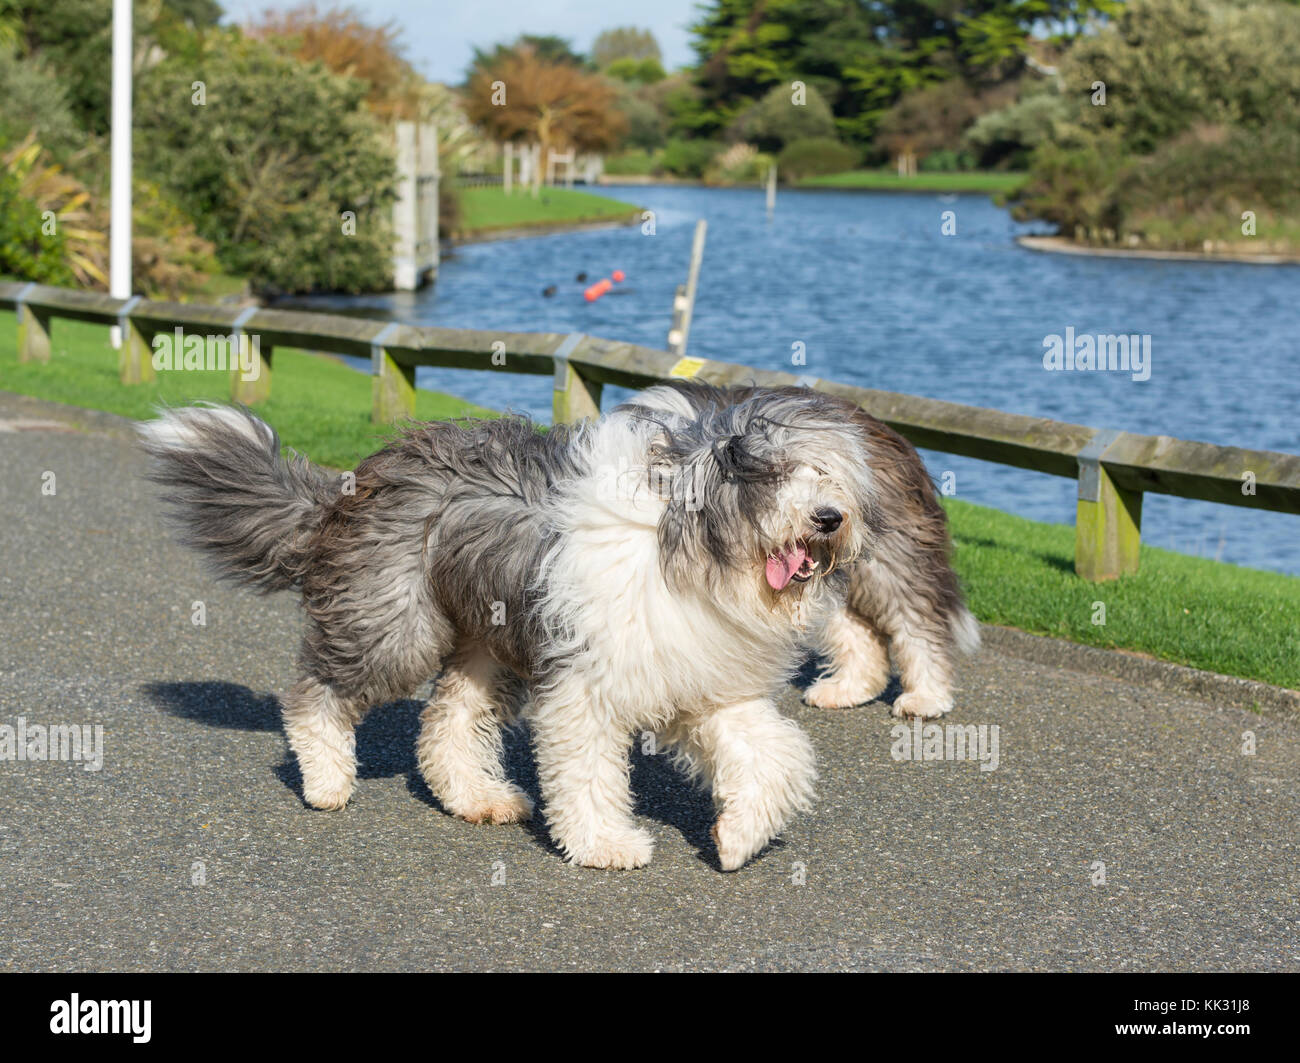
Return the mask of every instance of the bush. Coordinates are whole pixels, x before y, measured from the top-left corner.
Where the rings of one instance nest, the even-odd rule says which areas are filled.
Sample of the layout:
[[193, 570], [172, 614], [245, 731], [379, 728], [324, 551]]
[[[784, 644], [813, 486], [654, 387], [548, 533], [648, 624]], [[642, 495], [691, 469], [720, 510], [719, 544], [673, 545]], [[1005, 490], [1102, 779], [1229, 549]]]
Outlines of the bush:
[[981, 116], [966, 133], [962, 143], [976, 156], [978, 167], [989, 168], [1025, 169], [1034, 149], [1051, 139], [1058, 124], [1064, 122], [1069, 114], [1069, 106], [1058, 92], [1048, 91], [1025, 97], [1007, 107]]
[[608, 156], [604, 162], [604, 173], [616, 176], [635, 176], [656, 174], [660, 169], [655, 153], [644, 151], [629, 151], [616, 155]]
[[946, 173], [972, 170], [975, 166], [975, 158], [969, 152], [946, 149], [942, 149], [930, 153], [921, 160], [918, 169], [923, 172]]
[[[200, 55], [171, 57], [141, 77], [137, 91], [137, 143], [150, 147], [137, 158], [143, 177], [156, 181], [197, 224], [200, 235], [216, 244], [218, 258], [227, 272], [248, 277], [257, 290], [290, 292], [383, 290], [392, 284], [392, 214], [396, 179], [392, 147], [383, 128], [365, 107], [366, 83], [331, 74], [319, 64], [303, 64], [264, 43], [243, 38], [237, 31], [223, 30], [207, 32]], [[193, 103], [195, 81], [205, 84], [205, 103]]]
[[173, 300], [200, 289], [217, 269], [213, 244], [199, 236], [192, 221], [152, 182], [137, 179], [133, 184], [133, 279], [136, 288], [152, 296], [161, 296]]
[[833, 114], [824, 97], [811, 84], [805, 87], [803, 104], [792, 103], [792, 91], [789, 86], [783, 84], [772, 89], [758, 102], [741, 113], [731, 127], [732, 138], [755, 144], [761, 150], [774, 152], [795, 141], [816, 138], [835, 138], [836, 130]]
[[753, 145], [739, 143], [731, 146], [713, 158], [704, 175], [706, 183], [724, 185], [765, 181], [774, 160], [771, 155], [758, 152]]
[[33, 130], [42, 144], [56, 159], [63, 160], [85, 143], [86, 138], [73, 115], [67, 92], [54, 72], [42, 61], [36, 58], [20, 58], [13, 46], [0, 42], [0, 100], [4, 101], [0, 116], [0, 142], [16, 142]]
[[626, 125], [626, 129], [621, 142], [625, 148], [651, 150], [661, 147], [665, 141], [666, 118], [653, 103], [642, 95], [631, 91], [623, 91], [616, 106], [622, 114]]
[[785, 179], [796, 180], [808, 177], [845, 172], [856, 167], [860, 161], [858, 152], [830, 137], [814, 137], [796, 140], [783, 149], [777, 159], [779, 175]]
[[70, 285], [74, 283], [72, 272], [65, 263], [64, 237], [58, 232], [47, 235], [42, 231], [44, 223], [41, 210], [35, 202], [20, 195], [18, 177], [0, 168], [0, 274], [12, 275], [20, 279], [56, 285]]
[[683, 178], [701, 178], [712, 159], [722, 150], [722, 145], [714, 141], [706, 140], [689, 140], [674, 138], [667, 141], [660, 158], [660, 166], [666, 173]]

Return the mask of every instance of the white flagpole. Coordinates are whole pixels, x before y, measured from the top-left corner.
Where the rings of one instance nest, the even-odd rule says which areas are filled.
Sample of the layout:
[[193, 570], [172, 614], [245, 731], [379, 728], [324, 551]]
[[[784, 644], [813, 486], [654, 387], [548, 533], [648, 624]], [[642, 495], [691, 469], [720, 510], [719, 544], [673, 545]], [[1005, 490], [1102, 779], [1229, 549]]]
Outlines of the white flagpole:
[[[131, 210], [132, 198], [132, 69], [133, 51], [132, 0], [114, 0], [112, 39], [111, 165], [110, 274], [110, 296], [127, 299], [132, 293], [131, 262], [132, 232]], [[114, 326], [111, 331], [113, 347], [120, 347], [122, 340], [120, 327]]]

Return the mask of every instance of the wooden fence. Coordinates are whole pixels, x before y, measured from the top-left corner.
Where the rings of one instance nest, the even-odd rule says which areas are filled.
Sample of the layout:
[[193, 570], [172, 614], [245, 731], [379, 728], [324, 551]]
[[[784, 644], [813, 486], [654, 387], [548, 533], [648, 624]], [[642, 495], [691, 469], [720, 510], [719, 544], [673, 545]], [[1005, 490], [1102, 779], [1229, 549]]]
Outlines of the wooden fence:
[[16, 311], [20, 360], [49, 360], [52, 321], [60, 317], [122, 327], [120, 370], [124, 385], [153, 378], [151, 337], [178, 327], [195, 334], [236, 339], [240, 333], [259, 336], [261, 366], [254, 380], [232, 373], [232, 399], [252, 404], [270, 395], [275, 345], [370, 357], [372, 368], [372, 418], [379, 423], [413, 417], [416, 368], [421, 365], [554, 376], [554, 420], [564, 423], [598, 415], [603, 384], [642, 388], [664, 379], [687, 377], [722, 385], [807, 386], [854, 402], [921, 447], [1078, 480], [1075, 570], [1090, 581], [1112, 578], [1137, 569], [1143, 493], [1151, 492], [1288, 513], [1300, 513], [1300, 456], [1096, 428], [696, 358], [576, 333], [511, 333], [410, 326], [319, 313], [162, 302], [28, 284], [0, 282], [0, 308]]

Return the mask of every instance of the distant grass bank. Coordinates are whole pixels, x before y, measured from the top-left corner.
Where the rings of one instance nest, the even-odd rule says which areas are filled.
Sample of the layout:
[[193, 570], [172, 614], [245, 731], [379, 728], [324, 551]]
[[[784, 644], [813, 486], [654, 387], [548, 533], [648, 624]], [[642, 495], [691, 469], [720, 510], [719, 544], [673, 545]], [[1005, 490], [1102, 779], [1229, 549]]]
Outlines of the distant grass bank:
[[[230, 401], [230, 378], [226, 372], [190, 371], [161, 372], [149, 383], [128, 387], [119, 382], [116, 351], [109, 345], [106, 326], [55, 319], [52, 328], [52, 357], [48, 364], [18, 362], [14, 315], [0, 312], [0, 389], [58, 402], [112, 412], [133, 419], [148, 419], [157, 405], [180, 405], [199, 400]], [[392, 430], [370, 423], [371, 378], [330, 357], [286, 348], [275, 348], [272, 363], [273, 381], [272, 396], [255, 410], [277, 429], [284, 443], [311, 456], [313, 460], [337, 468], [352, 468], [358, 460], [379, 448]], [[452, 396], [419, 389], [415, 416], [422, 421], [494, 413]]]
[[975, 615], [982, 621], [1101, 647], [1130, 650], [1193, 667], [1300, 690], [1300, 578], [1230, 565], [1142, 545], [1138, 573], [1113, 581], [1091, 584], [1073, 574], [1074, 527], [1032, 521], [973, 504], [945, 499], [956, 544], [955, 563]]
[[923, 172], [911, 177], [900, 177], [895, 171], [881, 170], [857, 170], [843, 173], [808, 178], [798, 182], [796, 187], [912, 192], [1008, 194], [1021, 187], [1027, 175], [1020, 173], [986, 172]]
[[461, 219], [457, 236], [466, 238], [514, 229], [557, 227], [603, 222], [631, 221], [640, 215], [640, 208], [621, 201], [573, 189], [543, 186], [535, 199], [527, 190], [516, 188], [509, 197], [500, 186], [485, 186], [460, 189]]
[[[1139, 573], [1099, 585], [1081, 580], [1073, 572], [1074, 528], [1035, 522], [976, 505], [945, 499], [956, 545], [955, 564], [976, 615], [983, 621], [1105, 648], [1124, 649], [1203, 669], [1300, 690], [1300, 578], [1233, 566], [1143, 545]], [[53, 323], [51, 361], [47, 364], [17, 362], [15, 316], [0, 312], [0, 389], [139, 419], [148, 418], [156, 404], [178, 405], [201, 399], [228, 401], [229, 376], [218, 372], [170, 372], [145, 385], [126, 387], [119, 383], [116, 358], [104, 326], [59, 320]], [[328, 357], [278, 347], [274, 352], [272, 397], [256, 411], [278, 429], [285, 444], [328, 466], [347, 469], [379, 447], [392, 430], [370, 423], [370, 378]], [[494, 416], [493, 412], [448, 395], [418, 390], [416, 418], [430, 420], [459, 416]]]

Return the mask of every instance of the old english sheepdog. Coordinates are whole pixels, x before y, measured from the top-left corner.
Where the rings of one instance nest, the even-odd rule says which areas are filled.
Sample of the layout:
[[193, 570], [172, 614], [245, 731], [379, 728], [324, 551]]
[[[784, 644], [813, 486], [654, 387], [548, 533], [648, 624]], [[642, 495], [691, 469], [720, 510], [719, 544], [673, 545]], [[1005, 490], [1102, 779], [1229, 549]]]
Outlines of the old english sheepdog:
[[650, 860], [653, 839], [633, 820], [628, 758], [635, 735], [656, 731], [681, 764], [711, 787], [718, 813], [713, 832], [722, 868], [737, 869], [762, 849], [813, 796], [813, 748], [797, 725], [777, 712], [774, 698], [800, 665], [808, 642], [848, 641], [857, 613], [845, 606], [855, 559], [872, 556], [886, 527], [870, 436], [836, 401], [806, 390], [734, 392], [678, 407], [681, 389], [657, 388], [595, 422], [543, 431], [524, 418], [415, 425], [342, 478], [282, 452], [276, 432], [245, 409], [215, 406], [170, 410], [139, 429], [182, 541], [205, 552], [221, 575], [262, 591], [298, 589], [308, 618], [297, 682], [284, 698], [284, 721], [310, 806], [342, 809], [357, 777], [353, 730], [371, 706], [407, 696], [431, 675], [439, 677], [416, 743], [420, 771], [446, 810], [474, 823], [506, 823], [529, 816], [533, 802], [504, 775], [501, 730], [520, 710], [532, 733], [546, 818], [553, 840], [566, 858], [589, 867], [632, 868]]

